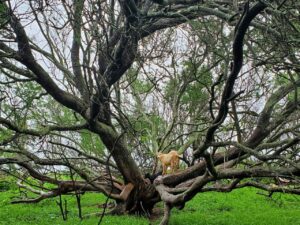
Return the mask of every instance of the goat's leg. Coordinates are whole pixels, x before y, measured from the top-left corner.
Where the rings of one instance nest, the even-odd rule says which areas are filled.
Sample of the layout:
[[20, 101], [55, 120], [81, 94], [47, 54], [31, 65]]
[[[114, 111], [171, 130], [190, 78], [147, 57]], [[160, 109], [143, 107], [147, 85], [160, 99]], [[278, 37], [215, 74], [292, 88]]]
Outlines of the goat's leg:
[[166, 173], [166, 165], [163, 164], [163, 170], [162, 175], [165, 175]]

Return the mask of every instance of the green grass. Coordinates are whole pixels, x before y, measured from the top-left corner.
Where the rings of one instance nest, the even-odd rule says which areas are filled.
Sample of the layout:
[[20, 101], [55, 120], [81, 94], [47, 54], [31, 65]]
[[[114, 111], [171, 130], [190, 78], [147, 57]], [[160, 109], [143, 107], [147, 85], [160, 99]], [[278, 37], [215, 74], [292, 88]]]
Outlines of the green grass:
[[[182, 211], [173, 208], [170, 221], [170, 225], [255, 225], [300, 225], [300, 196], [281, 194], [275, 194], [270, 198], [257, 194], [257, 192], [263, 192], [253, 188], [237, 190], [230, 193], [202, 193], [197, 195], [192, 201], [188, 202]], [[67, 201], [69, 213], [67, 221], [63, 221], [58, 207], [56, 204], [56, 199], [48, 199], [36, 204], [9, 204], [12, 198], [20, 194], [16, 189], [4, 192], [0, 192], [0, 225], [32, 225], [43, 225], [47, 224], [56, 225], [75, 225], [79, 224], [84, 225], [94, 225], [98, 223], [99, 218], [93, 217], [79, 221], [75, 197], [69, 196], [63, 196]], [[85, 214], [100, 212], [101, 209], [97, 208], [95, 204], [104, 203], [105, 196], [93, 193], [89, 193], [82, 196], [82, 208], [84, 216]], [[146, 218], [131, 216], [105, 216], [102, 224], [143, 225], [150, 224]], [[158, 224], [160, 220], [158, 219], [153, 223]]]
[[253, 188], [247, 188], [233, 191], [230, 193], [213, 193], [215, 192], [198, 194], [193, 200], [187, 203], [183, 211], [173, 210], [170, 222], [173, 225], [190, 225], [194, 224], [201, 225], [283, 225], [300, 225], [300, 196], [283, 194], [273, 194], [272, 198], [256, 194], [264, 192]]
[[[99, 217], [93, 216], [81, 221], [78, 217], [78, 210], [76, 206], [76, 201], [75, 197], [69, 196], [63, 196], [63, 200], [67, 199], [68, 217], [68, 221], [63, 221], [59, 208], [56, 203], [57, 198], [53, 199], [48, 199], [36, 204], [10, 204], [11, 198], [19, 195], [17, 191], [10, 191], [8, 192], [0, 192], [0, 225], [44, 225], [48, 224], [53, 225], [90, 225], [88, 224], [94, 225], [98, 224]], [[104, 196], [95, 193], [83, 194], [81, 201], [82, 203], [82, 211], [83, 215], [94, 213], [99, 213], [102, 209], [97, 208], [96, 204], [102, 203], [106, 200]], [[147, 219], [133, 216], [105, 216], [101, 224], [145, 225], [149, 223]]]

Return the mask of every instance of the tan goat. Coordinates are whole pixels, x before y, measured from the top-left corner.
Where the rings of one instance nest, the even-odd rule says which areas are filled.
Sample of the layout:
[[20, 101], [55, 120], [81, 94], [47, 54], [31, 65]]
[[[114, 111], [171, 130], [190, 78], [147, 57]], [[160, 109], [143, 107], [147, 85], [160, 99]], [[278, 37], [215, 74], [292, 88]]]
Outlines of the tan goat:
[[162, 175], [165, 175], [167, 171], [168, 166], [172, 167], [171, 168], [171, 172], [174, 173], [178, 169], [179, 165], [179, 155], [177, 151], [173, 150], [166, 154], [162, 153], [158, 153], [157, 156], [158, 158], [161, 162], [163, 169]]

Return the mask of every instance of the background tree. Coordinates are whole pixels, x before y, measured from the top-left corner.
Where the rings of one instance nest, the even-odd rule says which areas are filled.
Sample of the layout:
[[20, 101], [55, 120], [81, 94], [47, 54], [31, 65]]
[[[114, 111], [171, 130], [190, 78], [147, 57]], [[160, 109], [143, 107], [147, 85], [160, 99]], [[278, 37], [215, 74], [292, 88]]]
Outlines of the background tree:
[[[226, 191], [247, 186], [254, 186], [265, 190], [299, 194], [299, 98], [299, 14], [297, 1], [248, 2], [206, 1], [136, 1], [95, 1], [91, 0], [57, 1], [20, 1], [1, 1], [0, 76], [1, 95], [0, 128], [0, 169], [18, 178], [18, 185], [37, 194], [36, 198], [18, 200], [14, 202], [37, 202], [43, 199], [73, 192], [79, 194], [88, 191], [99, 191], [116, 200], [117, 206], [112, 212], [150, 213], [156, 203], [162, 200], [165, 204], [165, 215], [161, 224], [166, 224], [172, 207], [177, 206], [181, 207], [198, 193], [206, 191]], [[158, 151], [168, 151], [173, 148], [178, 149], [183, 155], [186, 162], [180, 172], [160, 177], [150, 184], [143, 174], [158, 171], [155, 155]], [[278, 186], [278, 182], [283, 178], [294, 185]], [[222, 181], [218, 186], [214, 181]], [[27, 175], [35, 179], [26, 179]], [[68, 179], [61, 175], [67, 174]]]

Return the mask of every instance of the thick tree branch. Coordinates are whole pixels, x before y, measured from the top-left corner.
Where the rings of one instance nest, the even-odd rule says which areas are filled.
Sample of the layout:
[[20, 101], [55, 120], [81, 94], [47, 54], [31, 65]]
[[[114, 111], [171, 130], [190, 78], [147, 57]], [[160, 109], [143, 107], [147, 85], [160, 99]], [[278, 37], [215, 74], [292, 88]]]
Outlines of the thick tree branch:
[[23, 27], [18, 18], [14, 15], [12, 11], [9, 13], [10, 19], [10, 24], [14, 31], [16, 35], [16, 39], [18, 44], [18, 55], [21, 56], [17, 59], [23, 64], [37, 76], [36, 81], [55, 99], [62, 104], [74, 110], [80, 114], [84, 114], [82, 113], [85, 112], [86, 108], [83, 102], [78, 98], [60, 89], [57, 85], [51, 78], [47, 72], [43, 68], [43, 67], [38, 64], [33, 55], [30, 46], [29, 40]]
[[168, 188], [162, 184], [160, 179], [155, 180], [156, 189], [160, 194], [161, 198], [164, 202], [169, 204], [173, 206], [183, 204], [191, 199], [199, 192], [203, 191], [205, 185], [212, 181], [226, 179], [239, 179], [231, 185], [234, 187], [243, 179], [248, 178], [259, 177], [259, 178], [263, 177], [267, 177], [269, 178], [283, 176], [281, 177], [288, 176], [295, 176], [300, 177], [300, 165], [298, 162], [297, 167], [266, 168], [262, 167], [251, 168], [249, 169], [225, 169], [218, 171], [218, 177], [209, 176], [207, 173], [203, 176], [196, 178], [192, 185], [182, 193], [175, 195], [168, 192]]
[[237, 27], [236, 26], [236, 31], [233, 44], [233, 62], [232, 69], [228, 77], [224, 87], [222, 95], [220, 104], [220, 108], [217, 116], [212, 123], [206, 134], [206, 138], [202, 146], [201, 146], [193, 153], [195, 158], [199, 158], [205, 151], [209, 146], [209, 144], [213, 141], [214, 133], [223, 122], [227, 116], [228, 110], [229, 99], [232, 97], [234, 85], [238, 75], [242, 67], [243, 59], [243, 42], [246, 31], [250, 25], [251, 21], [263, 10], [267, 7], [263, 2], [259, 2], [250, 9], [249, 10], [249, 5], [246, 4], [244, 13], [240, 20]]
[[48, 134], [53, 131], [76, 131], [88, 128], [88, 126], [87, 124], [83, 124], [70, 126], [57, 126], [57, 125], [45, 127], [41, 130], [37, 130], [24, 128], [20, 127], [7, 119], [0, 117], [0, 124], [1, 124], [5, 126], [9, 129], [14, 131], [18, 133], [26, 134], [39, 137], [44, 136]]
[[76, 0], [74, 1], [74, 5], [73, 24], [72, 22], [73, 30], [73, 37], [71, 51], [71, 58], [73, 70], [75, 76], [75, 80], [74, 81], [81, 95], [85, 102], [88, 102], [89, 96], [88, 90], [82, 74], [80, 60], [80, 45], [82, 41], [81, 38], [82, 15], [84, 6], [84, 0]]

